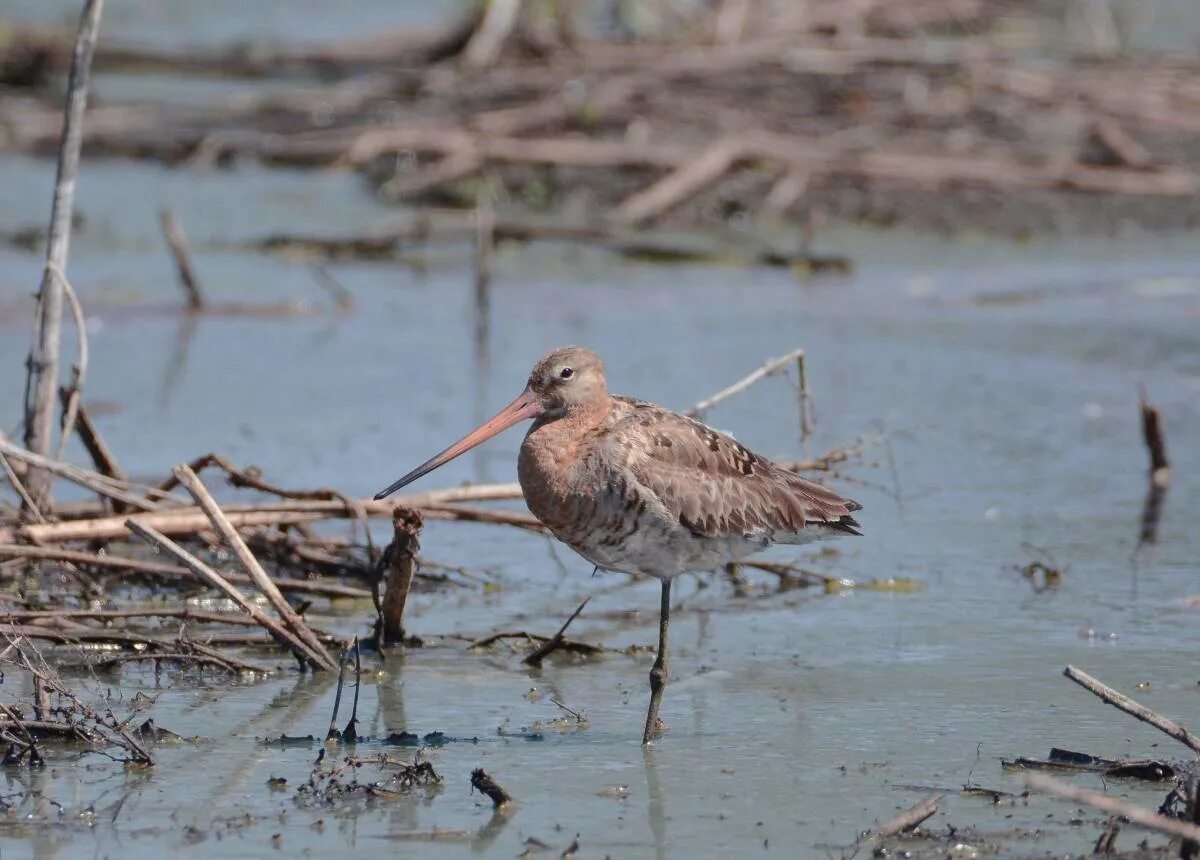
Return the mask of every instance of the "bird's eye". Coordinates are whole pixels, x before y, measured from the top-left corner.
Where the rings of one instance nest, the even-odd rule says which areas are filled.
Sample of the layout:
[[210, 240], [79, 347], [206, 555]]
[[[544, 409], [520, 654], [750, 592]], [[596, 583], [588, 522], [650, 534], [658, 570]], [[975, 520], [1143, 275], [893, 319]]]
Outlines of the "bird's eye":
[[570, 367], [563, 367], [560, 372], [560, 378], [565, 379], [569, 379], [574, 375], [574, 370]]

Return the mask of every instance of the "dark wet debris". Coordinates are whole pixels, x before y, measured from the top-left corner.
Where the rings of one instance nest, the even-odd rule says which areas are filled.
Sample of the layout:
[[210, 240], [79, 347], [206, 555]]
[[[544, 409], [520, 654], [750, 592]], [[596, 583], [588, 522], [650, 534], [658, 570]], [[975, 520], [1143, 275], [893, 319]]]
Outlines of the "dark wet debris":
[[[417, 789], [436, 789], [444, 781], [429, 762], [415, 758], [410, 762], [394, 760], [385, 755], [370, 758], [345, 757], [328, 769], [322, 769], [322, 755], [308, 780], [296, 791], [295, 802], [303, 807], [324, 806], [335, 806], [348, 801], [367, 799], [392, 799], [406, 795]], [[376, 779], [362, 779], [363, 775], [382, 776]]]
[[499, 808], [513, 801], [511, 794], [491, 775], [482, 768], [475, 768], [472, 773], [470, 779], [470, 784], [473, 790], [477, 790], [489, 797], [495, 808]]
[[1034, 770], [1073, 773], [1077, 772], [1098, 773], [1108, 778], [1122, 778], [1152, 781], [1164, 781], [1176, 778], [1176, 767], [1166, 761], [1150, 759], [1114, 759], [1053, 747], [1046, 759], [1035, 759], [1024, 757], [1012, 759], [1002, 759], [1002, 767], [1008, 770]]
[[282, 735], [274, 738], [267, 738], [262, 741], [263, 746], [290, 747], [295, 747], [299, 746], [308, 747], [318, 742], [313, 735], [296, 736]]

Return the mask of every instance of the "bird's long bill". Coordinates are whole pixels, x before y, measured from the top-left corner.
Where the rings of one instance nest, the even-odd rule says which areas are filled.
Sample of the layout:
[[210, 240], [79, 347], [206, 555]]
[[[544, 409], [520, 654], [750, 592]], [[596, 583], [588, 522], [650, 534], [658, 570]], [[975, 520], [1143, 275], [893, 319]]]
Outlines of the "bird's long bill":
[[495, 416], [457, 442], [402, 477], [374, 496], [375, 501], [385, 498], [399, 489], [447, 463], [508, 428], [521, 421], [536, 417], [541, 414], [542, 408], [535, 394], [527, 388], [522, 394]]

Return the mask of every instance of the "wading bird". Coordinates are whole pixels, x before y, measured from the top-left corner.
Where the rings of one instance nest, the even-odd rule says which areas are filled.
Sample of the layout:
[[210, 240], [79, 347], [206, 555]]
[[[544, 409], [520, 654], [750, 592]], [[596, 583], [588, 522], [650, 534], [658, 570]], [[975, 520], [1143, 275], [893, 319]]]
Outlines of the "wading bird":
[[375, 496], [382, 499], [522, 420], [534, 420], [523, 441], [518, 460], [518, 476], [529, 510], [560, 540], [600, 568], [656, 577], [662, 582], [658, 653], [650, 675], [651, 696], [642, 743], [649, 743], [659, 729], [658, 710], [667, 679], [667, 645], [672, 579], [684, 571], [708, 571], [762, 550], [775, 543], [796, 544], [840, 533], [858, 535], [852, 513], [862, 506], [755, 454], [733, 439], [700, 422], [657, 405], [609, 393], [601, 360], [590, 349], [574, 346], [552, 351], [535, 364], [524, 391], [497, 415]]

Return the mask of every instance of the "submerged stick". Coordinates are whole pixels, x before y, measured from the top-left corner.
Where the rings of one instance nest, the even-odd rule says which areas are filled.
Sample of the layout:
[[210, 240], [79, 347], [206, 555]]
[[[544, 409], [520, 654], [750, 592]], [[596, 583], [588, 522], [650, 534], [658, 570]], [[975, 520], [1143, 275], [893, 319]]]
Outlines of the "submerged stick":
[[1200, 840], [1200, 826], [1164, 816], [1106, 794], [1088, 790], [1039, 774], [1030, 774], [1025, 777], [1025, 784], [1030, 790], [1057, 796], [1064, 799], [1083, 804], [1126, 818], [1133, 825], [1185, 839]]
[[320, 657], [311, 651], [305, 643], [279, 623], [273, 619], [212, 568], [164, 535], [130, 518], [128, 525], [130, 530], [147, 541], [159, 547], [179, 560], [201, 579], [224, 593], [271, 634], [276, 641], [293, 652], [306, 656], [311, 665], [320, 666]]
[[[63, 296], [62, 282], [52, 274], [52, 267], [63, 273], [66, 269], [72, 221], [75, 184], [79, 163], [89, 80], [104, 0], [86, 0], [77, 33], [68, 83], [47, 247], [46, 265], [39, 290], [33, 339], [28, 358], [25, 397], [25, 445], [33, 454], [49, 455], [55, 397], [58, 386], [58, 370]], [[41, 467], [31, 467], [26, 481], [31, 499], [42, 509], [49, 500], [49, 476]]]
[[1073, 666], [1068, 665], [1062, 673], [1069, 679], [1088, 690], [1105, 702], [1156, 728], [1189, 747], [1195, 752], [1200, 753], [1200, 738], [1175, 722], [1158, 714]]
[[585, 598], [551, 638], [545, 641], [523, 659], [524, 664], [535, 666], [540, 666], [544, 658], [563, 645], [566, 640], [564, 635], [567, 628], [579, 615], [590, 600], [590, 596]]
[[197, 312], [203, 309], [205, 304], [201, 290], [192, 265], [190, 253], [184, 232], [174, 212], [168, 208], [162, 208], [160, 212], [160, 221], [165, 238], [177, 268], [180, 282], [187, 296], [187, 308], [189, 312]]
[[295, 635], [307, 645], [306, 652], [312, 655], [320, 667], [333, 672], [338, 666], [301, 616], [293, 609], [271, 579], [195, 473], [186, 465], [179, 465], [172, 471], [175, 475], [196, 500], [220, 535], [233, 551], [260, 591]]

